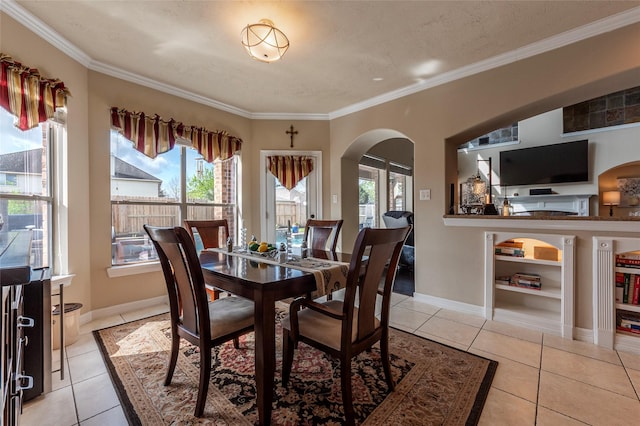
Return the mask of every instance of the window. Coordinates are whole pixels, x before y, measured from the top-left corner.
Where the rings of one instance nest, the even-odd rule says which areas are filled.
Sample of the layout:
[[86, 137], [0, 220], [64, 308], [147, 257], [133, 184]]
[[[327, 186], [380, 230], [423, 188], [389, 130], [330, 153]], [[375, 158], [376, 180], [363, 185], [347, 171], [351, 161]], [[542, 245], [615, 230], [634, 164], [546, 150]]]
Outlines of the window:
[[407, 166], [368, 154], [366, 154], [360, 159], [359, 172], [359, 229], [366, 227], [377, 227], [381, 226], [380, 218], [385, 212], [390, 210], [413, 211], [413, 187], [412, 168]]
[[227, 218], [229, 225], [229, 231], [234, 241], [237, 230], [237, 181], [238, 155], [224, 161], [216, 160], [212, 164], [205, 162], [197, 151], [183, 144], [178, 144], [171, 150], [152, 159], [137, 151], [129, 141], [116, 131], [111, 132], [111, 195], [112, 217], [112, 265], [119, 265], [156, 260], [157, 255], [143, 228], [144, 223], [154, 226], [181, 226], [184, 219], [198, 220]]
[[14, 117], [4, 109], [0, 109], [0, 163], [0, 248], [18, 232], [31, 232], [31, 257], [30, 262], [32, 268], [47, 267], [51, 266], [52, 256], [53, 214], [52, 210], [53, 197], [52, 178], [53, 174], [52, 159], [56, 141], [64, 139], [64, 127], [51, 121], [40, 124], [40, 126], [27, 131], [21, 131], [13, 125]]
[[384, 171], [369, 166], [359, 165], [359, 229], [367, 227], [378, 227], [377, 221], [379, 214], [379, 198], [378, 200], [380, 176]]

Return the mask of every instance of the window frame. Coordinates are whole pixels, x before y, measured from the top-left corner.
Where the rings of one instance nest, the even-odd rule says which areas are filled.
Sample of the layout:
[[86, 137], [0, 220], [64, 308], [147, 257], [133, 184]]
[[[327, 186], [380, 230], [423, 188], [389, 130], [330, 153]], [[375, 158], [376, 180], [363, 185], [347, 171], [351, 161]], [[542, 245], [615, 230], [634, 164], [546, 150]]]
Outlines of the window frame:
[[[110, 226], [114, 230], [113, 213], [115, 205], [138, 205], [172, 207], [178, 207], [178, 216], [176, 221], [181, 227], [184, 220], [190, 218], [188, 213], [190, 208], [204, 207], [230, 209], [232, 210], [232, 217], [230, 221], [230, 234], [237, 236], [240, 228], [239, 219], [240, 187], [241, 153], [234, 154], [229, 160], [215, 160], [213, 164], [233, 161], [235, 189], [235, 195], [232, 202], [227, 203], [221, 202], [208, 202], [188, 201], [187, 186], [189, 178], [187, 166], [187, 149], [194, 149], [190, 144], [179, 139], [173, 149], [180, 150], [179, 154], [180, 168], [179, 172], [180, 194], [179, 200], [173, 201], [114, 200], [110, 190], [110, 203], [112, 215]], [[118, 263], [116, 258], [115, 235], [112, 230], [112, 259], [111, 264], [107, 271], [109, 276], [114, 277], [160, 270], [152, 264], [160, 265], [156, 254], [154, 258]], [[114, 130], [110, 137], [124, 137]], [[141, 228], [141, 234], [146, 244], [146, 236]], [[136, 151], [132, 145], [130, 149]], [[115, 155], [112, 150], [110, 155]], [[115, 176], [111, 175], [110, 181]], [[154, 249], [149, 251], [155, 253]]]

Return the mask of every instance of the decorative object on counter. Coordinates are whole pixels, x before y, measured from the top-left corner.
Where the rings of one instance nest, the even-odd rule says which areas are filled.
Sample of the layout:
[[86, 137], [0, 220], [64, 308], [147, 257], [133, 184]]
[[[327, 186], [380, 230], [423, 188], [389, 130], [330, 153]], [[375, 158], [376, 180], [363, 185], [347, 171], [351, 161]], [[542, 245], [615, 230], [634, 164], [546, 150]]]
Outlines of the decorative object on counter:
[[505, 196], [503, 201], [502, 210], [502, 216], [510, 216], [512, 212], [512, 207], [509, 202], [508, 198], [505, 192]]
[[227, 250], [230, 254], [233, 250], [233, 241], [232, 237], [228, 237], [227, 242]]
[[620, 191], [620, 198], [619, 207], [633, 207], [640, 206], [640, 177], [632, 177], [630, 178], [618, 178], [617, 181], [618, 190]]
[[620, 191], [605, 191], [602, 195], [602, 202], [604, 206], [609, 206], [609, 217], [613, 216], [613, 206], [619, 206], [621, 201], [621, 195]]
[[559, 261], [559, 253], [558, 249], [554, 247], [540, 246], [534, 246], [533, 258], [536, 259], [555, 261]]
[[462, 184], [461, 195], [461, 207], [464, 214], [472, 214], [497, 215], [498, 213], [492, 201], [492, 160], [490, 156], [487, 160], [480, 159], [476, 162], [488, 162], [488, 185], [482, 178], [480, 174], [480, 168], [477, 169], [477, 173]]
[[239, 251], [242, 252], [246, 250], [247, 248], [247, 242], [246, 240], [247, 230], [244, 226], [240, 231]]

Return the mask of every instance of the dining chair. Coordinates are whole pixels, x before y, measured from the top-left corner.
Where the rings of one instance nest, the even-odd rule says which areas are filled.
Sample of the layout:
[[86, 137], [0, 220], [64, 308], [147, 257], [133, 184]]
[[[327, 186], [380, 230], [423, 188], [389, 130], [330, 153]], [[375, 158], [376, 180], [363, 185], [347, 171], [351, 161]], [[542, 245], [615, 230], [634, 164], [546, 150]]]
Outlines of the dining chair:
[[195, 242], [195, 233], [199, 234], [201, 240], [204, 248], [215, 248], [224, 247], [229, 236], [229, 232], [228, 221], [225, 219], [219, 219], [215, 220], [183, 220], [184, 226], [192, 238]]
[[[197, 245], [195, 235], [198, 234], [204, 249], [224, 247], [229, 236], [229, 232], [228, 221], [225, 219], [218, 219], [214, 220], [184, 220], [183, 222], [185, 227], [195, 244]], [[219, 297], [220, 291], [216, 289], [207, 289], [207, 292], [211, 298], [211, 300], [217, 300]]]
[[199, 259], [193, 241], [187, 231], [181, 227], [162, 228], [143, 225], [154, 245], [160, 259], [169, 297], [172, 341], [170, 359], [164, 385], [170, 385], [177, 361], [180, 339], [183, 338], [200, 349], [200, 372], [197, 398], [194, 415], [198, 417], [202, 416], [207, 395], [211, 371], [211, 348], [233, 340], [235, 348], [239, 347], [238, 337], [252, 331], [254, 327], [254, 303], [244, 298], [231, 296], [212, 301], [208, 300], [205, 290], [205, 283]]
[[[282, 320], [283, 334], [283, 362], [282, 377], [283, 387], [288, 384], [295, 350], [299, 341], [304, 342], [340, 360], [342, 397], [346, 424], [354, 424], [355, 418], [352, 400], [351, 371], [351, 359], [360, 353], [371, 348], [376, 342], [380, 342], [382, 366], [389, 391], [393, 391], [394, 385], [390, 367], [388, 342], [389, 334], [389, 318], [391, 291], [402, 247], [411, 227], [386, 229], [366, 228], [360, 231], [354, 246], [348, 274], [344, 301], [330, 300], [324, 302], [314, 301], [308, 296], [295, 299], [290, 305], [289, 314]], [[382, 299], [380, 319], [376, 318], [376, 301], [379, 295]], [[380, 285], [384, 278], [384, 285]]]
[[308, 219], [305, 226], [304, 236], [303, 240], [307, 243], [307, 247], [316, 250], [324, 250], [335, 251], [337, 245], [339, 234], [344, 220], [324, 220]]

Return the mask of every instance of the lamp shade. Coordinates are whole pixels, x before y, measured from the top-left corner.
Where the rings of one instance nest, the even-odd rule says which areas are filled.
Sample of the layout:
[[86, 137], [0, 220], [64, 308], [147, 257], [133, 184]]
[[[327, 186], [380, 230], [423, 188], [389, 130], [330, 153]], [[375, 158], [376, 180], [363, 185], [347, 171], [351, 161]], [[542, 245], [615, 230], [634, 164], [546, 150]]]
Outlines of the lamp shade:
[[273, 22], [267, 19], [262, 19], [259, 23], [247, 25], [242, 32], [242, 43], [250, 56], [257, 60], [270, 63], [281, 59], [289, 47], [289, 41], [283, 32], [274, 26]]
[[616, 206], [620, 204], [620, 192], [618, 191], [607, 191], [603, 192], [603, 205], [616, 205]]

